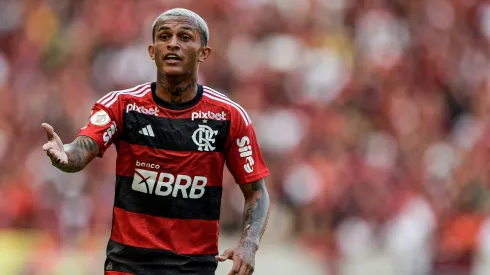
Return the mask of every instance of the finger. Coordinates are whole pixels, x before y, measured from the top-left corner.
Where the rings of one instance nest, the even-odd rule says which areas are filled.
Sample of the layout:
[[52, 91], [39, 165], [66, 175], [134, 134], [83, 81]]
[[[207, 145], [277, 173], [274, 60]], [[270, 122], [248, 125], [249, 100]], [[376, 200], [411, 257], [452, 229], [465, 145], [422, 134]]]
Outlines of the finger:
[[51, 148], [47, 150], [46, 153], [50, 158], [57, 161], [57, 162], [61, 162], [65, 161], [65, 155], [60, 152], [54, 149]]
[[46, 123], [43, 123], [42, 125], [46, 132], [48, 140], [51, 141], [55, 142], [56, 143], [52, 145], [61, 148], [63, 148], [63, 143], [60, 138], [54, 130], [52, 126]]
[[50, 150], [51, 149], [55, 151], [59, 150], [57, 148], [57, 146], [56, 141], [48, 141], [48, 142], [44, 144], [42, 148], [43, 148], [44, 151]]
[[56, 164], [60, 164], [60, 158], [56, 156], [56, 154], [50, 149], [47, 151], [46, 152], [47, 156], [49, 157], [53, 165]]
[[225, 250], [223, 254], [218, 256], [216, 256], [216, 259], [221, 262], [228, 260], [226, 259], [231, 259], [233, 256], [233, 250], [229, 249], [228, 249], [226, 250]]
[[219, 256], [215, 256], [215, 259], [220, 262], [223, 262], [227, 260], [228, 259], [222, 256], [218, 255]]
[[247, 262], [243, 261], [242, 262], [239, 272], [238, 270], [238, 275], [248, 275], [249, 273], [248, 274], [249, 264]]
[[233, 257], [234, 264], [233, 265], [231, 271], [227, 274], [230, 275], [234, 275], [238, 274], [238, 273], [240, 269], [242, 264], [242, 260], [241, 259], [237, 257]]
[[50, 149], [48, 151], [52, 159], [56, 160], [57, 163], [62, 164], [67, 164], [67, 155], [62, 152], [60, 152], [56, 150]]
[[46, 150], [46, 154], [49, 158], [54, 159], [56, 159], [56, 157], [53, 150], [51, 149], [53, 148], [49, 148]]
[[56, 167], [58, 165], [59, 165], [58, 161], [55, 157], [48, 155], [50, 159], [52, 165]]
[[49, 143], [45, 143], [42, 147], [44, 151], [46, 151], [53, 148], [53, 146], [51, 142], [47, 142]]
[[47, 138], [48, 140], [52, 140], [54, 137], [54, 130], [52, 126], [46, 123], [42, 123], [42, 127], [46, 132]]

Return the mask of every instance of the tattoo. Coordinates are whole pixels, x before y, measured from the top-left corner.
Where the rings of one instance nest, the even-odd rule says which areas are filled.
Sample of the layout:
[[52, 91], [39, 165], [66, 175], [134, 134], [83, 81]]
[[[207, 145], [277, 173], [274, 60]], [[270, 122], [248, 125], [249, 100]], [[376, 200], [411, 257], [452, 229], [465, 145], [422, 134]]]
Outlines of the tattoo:
[[268, 220], [270, 199], [265, 184], [264, 180], [259, 180], [254, 182], [249, 186], [243, 186], [242, 189], [246, 199], [243, 215], [244, 215], [244, 230], [241, 238], [234, 252], [236, 256], [243, 259], [253, 273], [253, 271], [255, 264], [255, 254], [258, 249], [259, 242], [265, 230]]
[[243, 241], [241, 240], [237, 247], [235, 251], [235, 255], [242, 259], [246, 261], [246, 263], [252, 267], [252, 269], [255, 265], [255, 254], [257, 250], [257, 245], [253, 244], [250, 242]]
[[182, 103], [183, 101], [183, 93], [187, 91], [191, 91], [189, 90], [196, 85], [196, 80], [192, 78], [189, 78], [182, 81], [171, 82], [167, 81], [159, 81], [159, 83], [162, 88], [170, 93], [170, 103]]
[[246, 199], [244, 210], [244, 230], [239, 243], [239, 246], [254, 252], [258, 249], [258, 245], [267, 225], [268, 219], [270, 201], [263, 179], [252, 183], [253, 197]]
[[65, 145], [65, 151], [67, 155], [68, 159], [68, 164], [64, 165], [57, 164], [56, 167], [65, 172], [72, 173], [77, 172], [81, 170], [92, 160], [98, 155], [99, 149], [97, 143], [92, 139], [88, 137], [84, 136], [78, 136], [71, 144]]

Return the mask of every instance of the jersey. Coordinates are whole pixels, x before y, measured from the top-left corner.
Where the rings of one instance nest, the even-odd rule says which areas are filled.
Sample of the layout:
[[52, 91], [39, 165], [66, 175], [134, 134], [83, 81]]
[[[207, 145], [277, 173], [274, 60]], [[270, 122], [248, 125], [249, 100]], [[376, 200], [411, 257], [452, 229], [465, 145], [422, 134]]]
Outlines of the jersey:
[[99, 146], [99, 158], [113, 143], [117, 149], [115, 196], [111, 236], [108, 243], [105, 275], [138, 274], [214, 274], [217, 264], [215, 257], [218, 253], [218, 240], [220, 209], [223, 184], [223, 171], [225, 163], [238, 184], [245, 184], [267, 177], [269, 173], [260, 151], [251, 119], [243, 108], [224, 95], [208, 87], [198, 85], [197, 95], [189, 102], [181, 104], [169, 104], [155, 95], [156, 85], [153, 81], [127, 90], [111, 92], [99, 100], [94, 106], [87, 125], [78, 134], [92, 138]]

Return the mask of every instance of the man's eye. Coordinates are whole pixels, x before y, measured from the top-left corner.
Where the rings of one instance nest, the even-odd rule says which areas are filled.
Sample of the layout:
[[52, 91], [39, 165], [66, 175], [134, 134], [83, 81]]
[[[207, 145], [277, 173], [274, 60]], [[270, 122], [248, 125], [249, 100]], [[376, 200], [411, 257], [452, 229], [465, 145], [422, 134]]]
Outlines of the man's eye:
[[168, 35], [162, 34], [164, 35], [160, 35], [160, 39], [164, 40], [168, 39]]
[[190, 36], [186, 35], [184, 35], [180, 38], [184, 41], [186, 41], [190, 40]]

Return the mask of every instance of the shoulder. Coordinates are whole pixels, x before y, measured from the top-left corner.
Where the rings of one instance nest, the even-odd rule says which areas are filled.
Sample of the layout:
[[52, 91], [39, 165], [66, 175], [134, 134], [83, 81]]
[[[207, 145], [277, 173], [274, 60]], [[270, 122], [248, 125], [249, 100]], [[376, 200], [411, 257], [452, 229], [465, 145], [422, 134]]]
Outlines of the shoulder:
[[96, 103], [101, 105], [106, 108], [110, 108], [111, 106], [116, 105], [113, 103], [118, 103], [126, 101], [128, 99], [133, 99], [142, 98], [151, 92], [151, 82], [146, 83], [142, 84], [123, 90], [113, 91], [100, 98]]
[[231, 116], [231, 120], [239, 120], [247, 126], [252, 123], [251, 119], [245, 109], [236, 102], [232, 100], [224, 94], [219, 92], [214, 89], [207, 86], [203, 86], [203, 98], [211, 104], [216, 105], [226, 110]]

